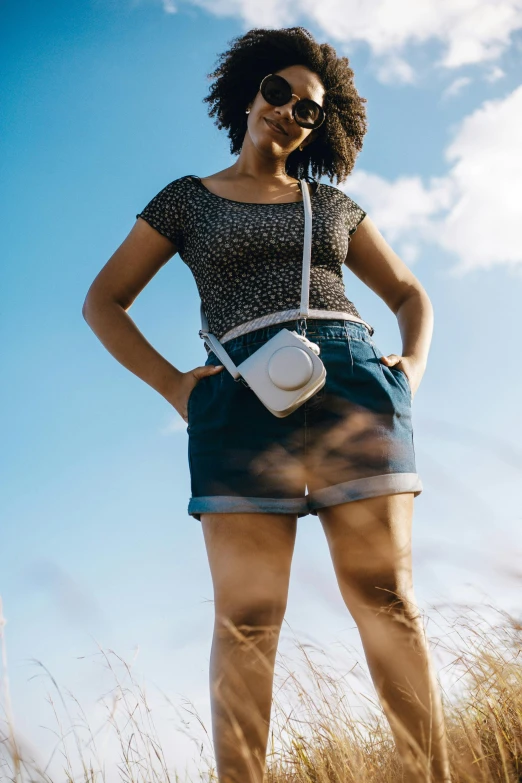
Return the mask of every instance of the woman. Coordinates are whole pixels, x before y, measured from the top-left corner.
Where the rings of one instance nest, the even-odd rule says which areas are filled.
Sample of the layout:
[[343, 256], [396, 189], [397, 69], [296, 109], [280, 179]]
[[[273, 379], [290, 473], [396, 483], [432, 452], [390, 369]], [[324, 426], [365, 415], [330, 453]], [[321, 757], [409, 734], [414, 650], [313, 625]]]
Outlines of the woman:
[[[365, 99], [358, 95], [348, 61], [327, 44], [319, 45], [303, 27], [278, 30], [255, 29], [237, 38], [221, 57], [207, 101], [218, 126], [227, 130], [236, 161], [226, 169], [203, 178], [188, 174], [169, 183], [137, 216], [136, 225], [93, 282], [82, 310], [91, 328], [117, 360], [159, 392], [188, 423], [192, 494], [188, 513], [201, 522], [214, 586], [215, 622], [210, 671], [214, 747], [220, 783], [261, 783], [265, 764], [276, 648], [285, 611], [298, 516], [317, 514], [325, 532], [341, 594], [358, 627], [373, 680], [392, 729], [408, 781], [450, 780], [440, 695], [413, 592], [411, 558], [412, 501], [423, 489], [416, 471], [410, 406], [425, 369], [432, 332], [432, 306], [421, 284], [389, 246], [365, 212], [336, 186], [309, 181], [313, 218], [312, 267], [310, 289], [311, 318], [306, 322], [306, 336], [319, 346], [327, 374], [325, 386], [287, 418], [274, 417], [246, 385], [235, 381], [210, 351], [205, 365], [182, 373], [151, 348], [127, 313], [131, 303], [163, 264], [178, 251], [193, 272], [212, 333], [218, 337], [237, 366], [282, 328], [296, 329], [300, 297], [304, 215], [299, 179], [311, 175], [344, 181], [351, 173], [366, 130]], [[382, 356], [372, 338], [373, 330], [343, 293], [342, 262], [382, 298], [397, 317], [403, 343], [401, 355]]]

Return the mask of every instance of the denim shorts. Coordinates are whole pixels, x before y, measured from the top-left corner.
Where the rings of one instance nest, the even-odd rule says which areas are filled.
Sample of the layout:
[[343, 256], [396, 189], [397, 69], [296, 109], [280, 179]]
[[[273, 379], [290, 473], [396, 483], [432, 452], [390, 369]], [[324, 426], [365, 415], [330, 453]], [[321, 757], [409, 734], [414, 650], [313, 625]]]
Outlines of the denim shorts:
[[[410, 492], [419, 495], [423, 487], [416, 471], [411, 408], [411, 389], [404, 371], [380, 363], [381, 352], [375, 344], [366, 326], [352, 320], [308, 320], [306, 336], [320, 346], [320, 356], [326, 368], [326, 384], [288, 417], [279, 418], [270, 413], [243, 381], [235, 381], [227, 370], [200, 380], [191, 393], [188, 403], [188, 450], [192, 495], [188, 507], [188, 514], [199, 520], [202, 513], [290, 513], [302, 517], [329, 506], [376, 496]], [[262, 328], [227, 341], [224, 346], [237, 366], [282, 328], [296, 329], [296, 321]], [[221, 364], [214, 353], [209, 351], [206, 364]]]

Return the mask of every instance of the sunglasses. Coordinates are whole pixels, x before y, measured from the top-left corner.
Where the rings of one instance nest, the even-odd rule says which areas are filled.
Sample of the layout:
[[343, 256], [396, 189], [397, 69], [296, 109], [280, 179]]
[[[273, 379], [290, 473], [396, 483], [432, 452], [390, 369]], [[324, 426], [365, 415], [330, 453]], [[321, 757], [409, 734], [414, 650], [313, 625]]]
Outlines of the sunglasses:
[[[274, 106], [283, 106], [291, 101], [292, 97], [297, 97], [292, 92], [291, 85], [281, 76], [274, 74], [268, 74], [262, 81], [260, 85], [260, 92], [265, 101]], [[292, 108], [292, 114], [294, 119], [299, 126], [305, 128], [315, 129], [321, 126], [325, 118], [325, 114], [323, 108], [313, 100], [305, 98], [297, 101]]]

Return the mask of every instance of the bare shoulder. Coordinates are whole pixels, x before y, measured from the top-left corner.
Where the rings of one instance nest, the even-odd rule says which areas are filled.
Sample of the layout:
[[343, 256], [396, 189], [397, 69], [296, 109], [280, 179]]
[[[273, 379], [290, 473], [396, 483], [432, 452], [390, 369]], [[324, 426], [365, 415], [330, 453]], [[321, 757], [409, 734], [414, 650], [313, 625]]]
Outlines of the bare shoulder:
[[344, 263], [363, 282], [385, 301], [392, 311], [396, 312], [402, 301], [414, 290], [424, 290], [421, 284], [410, 269], [388, 243], [370, 217], [366, 215], [359, 224], [350, 241], [348, 253]]
[[231, 174], [228, 168], [223, 170], [203, 176], [199, 177], [200, 182], [204, 185], [210, 184], [210, 190], [214, 184], [220, 187], [233, 186], [235, 178]]
[[229, 174], [227, 169], [199, 178], [200, 183], [208, 190], [216, 195], [231, 199], [235, 199], [237, 192], [237, 183], [233, 177]]

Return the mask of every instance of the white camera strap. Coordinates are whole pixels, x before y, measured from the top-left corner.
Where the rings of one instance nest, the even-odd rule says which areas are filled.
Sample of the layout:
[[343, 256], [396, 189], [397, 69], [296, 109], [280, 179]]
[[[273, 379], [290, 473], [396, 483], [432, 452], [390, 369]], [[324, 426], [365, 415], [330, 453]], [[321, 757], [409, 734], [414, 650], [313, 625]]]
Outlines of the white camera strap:
[[[306, 319], [309, 314], [309, 301], [311, 258], [312, 230], [312, 213], [310, 196], [306, 180], [300, 179], [301, 190], [303, 199], [304, 215], [304, 237], [302, 273], [301, 300], [300, 304], [299, 319]], [[238, 369], [223, 346], [215, 336], [209, 332], [209, 324], [201, 302], [200, 307], [202, 329], [198, 332], [200, 336], [234, 378], [239, 379], [241, 375]]]

